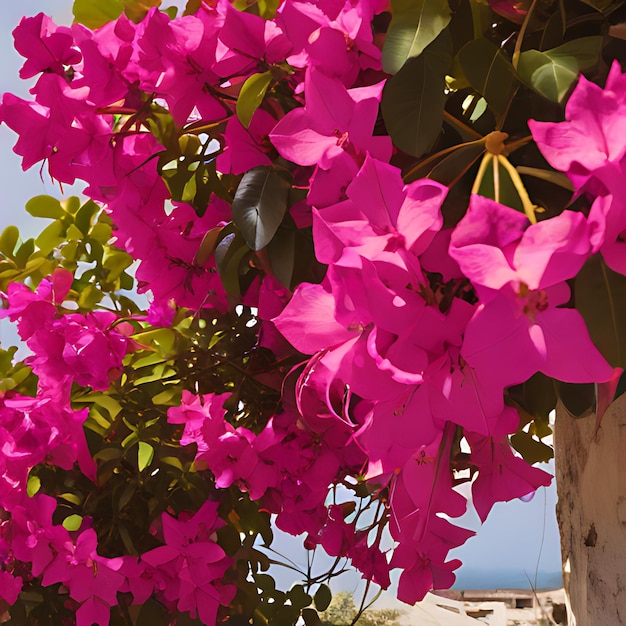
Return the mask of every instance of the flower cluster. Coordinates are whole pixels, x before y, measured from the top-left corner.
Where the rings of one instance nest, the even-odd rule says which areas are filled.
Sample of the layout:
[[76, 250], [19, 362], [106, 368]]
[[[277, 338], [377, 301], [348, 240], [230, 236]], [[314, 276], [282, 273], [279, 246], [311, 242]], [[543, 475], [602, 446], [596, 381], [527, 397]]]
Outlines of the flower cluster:
[[[3, 315], [14, 322], [32, 354], [26, 360], [39, 380], [36, 398], [8, 391], [0, 400], [0, 504], [7, 513], [0, 530], [0, 599], [13, 604], [24, 580], [40, 577], [43, 585], [63, 584], [76, 604], [77, 624], [109, 624], [110, 608], [128, 593], [136, 605], [151, 599], [208, 624], [216, 623], [219, 609], [235, 601], [238, 553], [221, 545], [217, 532], [229, 523], [245, 536], [218, 501], [254, 501], [258, 511], [274, 515], [275, 525], [336, 557], [347, 557], [366, 579], [388, 588], [391, 569], [401, 569], [398, 598], [413, 604], [431, 589], [451, 586], [458, 563], [447, 554], [473, 534], [454, 524], [468, 504], [456, 488], [463, 470], [472, 471], [472, 501], [482, 521], [496, 502], [522, 497], [551, 482], [548, 474], [528, 464], [510, 445], [521, 423], [510, 389], [538, 373], [568, 383], [602, 383], [614, 379], [615, 371], [591, 340], [583, 319], [572, 303], [570, 284], [587, 261], [600, 253], [611, 270], [626, 275], [626, 210], [622, 190], [626, 157], [624, 94], [626, 80], [616, 62], [603, 89], [581, 78], [567, 105], [565, 122], [529, 122], [536, 142], [551, 165], [568, 174], [578, 195], [590, 198], [590, 211], [564, 210], [535, 218], [474, 192], [459, 220], [443, 219], [448, 187], [428, 178], [406, 183], [397, 164], [403, 160], [377, 119], [386, 79], [370, 23], [387, 5], [376, 0], [312, 2], [285, 0], [271, 19], [236, 10], [227, 0], [217, 0], [175, 19], [153, 7], [137, 24], [124, 15], [98, 29], [57, 26], [43, 14], [23, 20], [14, 32], [16, 48], [26, 59], [20, 75], [37, 78], [30, 102], [5, 93], [0, 106], [0, 119], [20, 136], [14, 148], [25, 168], [45, 160], [50, 176], [61, 183], [87, 182], [86, 195], [104, 207], [114, 225], [115, 242], [136, 260], [139, 291], [151, 291], [153, 303], [140, 331], [162, 338], [159, 355], [131, 365], [161, 367], [139, 380], [162, 381], [153, 403], [168, 402], [167, 421], [179, 434], [167, 447], [191, 450], [192, 461], [165, 487], [168, 493], [186, 489], [200, 474], [211, 496], [192, 511], [163, 507], [152, 518], [149, 549], [112, 558], [99, 555], [98, 522], [86, 515], [75, 530], [52, 521], [57, 501], [43, 493], [28, 497], [29, 472], [39, 464], [80, 471], [92, 481], [100, 480], [83, 428], [88, 410], [71, 408], [76, 387], [107, 394], [142, 343], [130, 338], [139, 328], [110, 311], [77, 312], [68, 308], [73, 276], [61, 268], [35, 286], [10, 283]], [[231, 385], [225, 393], [204, 392], [186, 376], [207, 344], [219, 347], [225, 332], [206, 329], [207, 342], [171, 340], [177, 307], [190, 308], [201, 321], [206, 310], [225, 311], [235, 303], [258, 309], [256, 346], [244, 346], [242, 379], [283, 392], [271, 415], [238, 423], [247, 400]], [[143, 446], [133, 489], [141, 487], [158, 441], [142, 412], [121, 447]], [[298, 243], [312, 238], [319, 277], [301, 279]], [[253, 360], [269, 351], [279, 360], [273, 372]], [[230, 357], [226, 348], [204, 372], [210, 378]], [[339, 488], [353, 492], [365, 507], [343, 500]], [[255, 198], [251, 171], [266, 175]], [[262, 230], [271, 231], [264, 246], [253, 245]], [[389, 531], [394, 546], [386, 550], [383, 530]], [[101, 437], [109, 445], [114, 426]], [[242, 589], [250, 581], [239, 572]]]

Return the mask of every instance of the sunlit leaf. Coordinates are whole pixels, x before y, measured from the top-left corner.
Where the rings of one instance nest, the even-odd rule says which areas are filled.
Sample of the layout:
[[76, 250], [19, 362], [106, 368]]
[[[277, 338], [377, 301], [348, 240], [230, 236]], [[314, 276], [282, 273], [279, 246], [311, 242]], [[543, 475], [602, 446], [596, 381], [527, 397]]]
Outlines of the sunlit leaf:
[[588, 69], [597, 63], [602, 45], [602, 36], [592, 36], [578, 39], [548, 51], [528, 50], [521, 53], [518, 68], [519, 76], [533, 89], [550, 100], [558, 103], [562, 100], [577, 77], [580, 71]]
[[72, 514], [67, 517], [63, 520], [62, 524], [65, 529], [69, 531], [77, 531], [80, 527], [82, 523], [83, 517], [77, 514]]
[[272, 80], [272, 74], [269, 70], [265, 72], [254, 74], [247, 78], [242, 87], [236, 105], [236, 113], [239, 120], [244, 128], [248, 128], [253, 115], [258, 108], [262, 101]]
[[58, 199], [45, 195], [39, 195], [32, 198], [26, 203], [25, 208], [28, 213], [34, 217], [49, 218], [56, 219], [61, 218], [67, 214], [61, 205]]
[[419, 56], [426, 47], [440, 34], [450, 21], [450, 9], [447, 0], [392, 0], [392, 19], [385, 38], [382, 56], [383, 70], [391, 75], [398, 72], [407, 60]]
[[41, 481], [39, 477], [35, 475], [29, 475], [27, 483], [27, 493], [29, 497], [32, 497], [38, 493], [41, 487]]
[[4, 229], [0, 235], [0, 251], [7, 256], [12, 257], [17, 243], [19, 239], [19, 231], [17, 227], [13, 226], [9, 226]]
[[124, 5], [122, 0], [74, 0], [72, 11], [73, 13], [75, 22], [81, 23], [91, 29], [96, 29], [118, 18], [124, 9]]

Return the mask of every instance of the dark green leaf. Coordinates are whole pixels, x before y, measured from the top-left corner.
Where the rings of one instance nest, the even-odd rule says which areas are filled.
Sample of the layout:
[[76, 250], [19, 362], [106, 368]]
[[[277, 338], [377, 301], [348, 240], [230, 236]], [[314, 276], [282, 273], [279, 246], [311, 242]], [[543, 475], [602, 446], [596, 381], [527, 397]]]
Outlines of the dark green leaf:
[[296, 256], [296, 231], [280, 227], [275, 236], [269, 244], [267, 248], [268, 253], [273, 274], [286, 288], [290, 289], [293, 275]]
[[445, 76], [452, 59], [450, 34], [446, 28], [419, 56], [408, 61], [397, 74], [387, 81], [383, 91], [382, 104], [382, 111], [386, 127], [395, 145], [402, 150], [415, 156], [420, 156], [430, 150], [440, 134], [446, 97], [444, 92]]
[[215, 253], [216, 266], [224, 287], [227, 293], [235, 297], [240, 295], [239, 269], [241, 261], [250, 251], [241, 233], [237, 230], [227, 232], [228, 227], [225, 227], [220, 235], [224, 235], [216, 246]]
[[170, 622], [166, 609], [158, 602], [150, 598], [141, 607], [136, 622], [136, 626], [164, 626]]
[[316, 592], [314, 596], [314, 601], [315, 607], [318, 611], [322, 612], [326, 610], [330, 604], [332, 598], [332, 594], [330, 589], [326, 584], [321, 584]]
[[612, 366], [626, 368], [626, 277], [613, 271], [607, 267], [601, 256], [597, 254], [586, 263], [576, 277], [574, 294], [576, 307], [585, 320], [591, 339], [603, 355]]
[[58, 199], [47, 195], [39, 195], [32, 198], [26, 203], [25, 208], [28, 213], [34, 217], [49, 218], [56, 219], [61, 218], [67, 214], [61, 205]]
[[450, 186], [466, 172], [470, 169], [483, 153], [485, 148], [483, 143], [473, 143], [464, 146], [460, 146], [435, 165], [428, 174], [428, 178], [435, 180], [445, 185]]
[[382, 56], [383, 70], [391, 75], [397, 73], [408, 59], [419, 56], [422, 52], [446, 27], [450, 21], [450, 10], [447, 0], [392, 0], [392, 19], [387, 32], [384, 44]]
[[306, 593], [303, 585], [299, 584], [293, 586], [287, 594], [291, 604], [299, 609], [301, 609], [311, 604], [312, 599], [310, 595]]
[[595, 385], [590, 383], [588, 384], [575, 384], [556, 381], [556, 385], [559, 399], [570, 414], [575, 417], [582, 417], [587, 415], [593, 409], [595, 401]]
[[241, 232], [248, 246], [253, 250], [259, 250], [267, 246], [276, 232], [287, 210], [288, 204], [288, 193], [291, 185], [288, 179], [272, 167], [263, 166], [254, 168], [244, 174], [235, 194], [232, 205], [232, 213], [234, 222]]
[[467, 80], [476, 91], [483, 96], [492, 110], [499, 115], [505, 111], [517, 85], [518, 81], [514, 68], [510, 62], [496, 45], [483, 38], [479, 38], [468, 43], [458, 53], [459, 63]]
[[526, 461], [530, 464], [541, 462], [546, 462], [553, 458], [554, 454], [552, 447], [533, 437], [528, 433], [523, 431], [519, 431], [510, 438], [512, 447], [519, 452]]
[[316, 610], [309, 608], [305, 608], [302, 612], [302, 617], [306, 626], [322, 626], [322, 622]]
[[550, 412], [556, 407], [557, 398], [553, 380], [542, 373], [536, 373], [527, 381], [518, 387], [512, 389], [519, 389], [521, 396], [519, 402], [528, 413], [535, 418], [548, 421]]
[[258, 108], [262, 101], [272, 80], [272, 74], [269, 70], [265, 72], [251, 75], [244, 83], [241, 89], [236, 105], [236, 114], [241, 124], [247, 129], [254, 113]]
[[608, 15], [612, 10], [622, 5], [624, 1], [620, 0], [580, 0], [600, 12]]

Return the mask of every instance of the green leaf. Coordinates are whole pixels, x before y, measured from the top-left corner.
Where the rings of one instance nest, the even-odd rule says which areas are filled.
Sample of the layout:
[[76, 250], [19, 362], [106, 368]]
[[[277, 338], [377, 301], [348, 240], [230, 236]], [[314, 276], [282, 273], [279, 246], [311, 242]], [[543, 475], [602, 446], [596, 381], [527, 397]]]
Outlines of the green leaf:
[[578, 66], [575, 57], [561, 57], [557, 59], [552, 59], [545, 53], [534, 50], [527, 50], [521, 54], [518, 69], [521, 79], [539, 94], [554, 102], [560, 102], [563, 98], [571, 85], [576, 79], [578, 75]]
[[602, 36], [591, 36], [577, 39], [547, 51], [528, 50], [521, 53], [518, 67], [519, 77], [538, 93], [555, 102], [560, 102], [578, 76], [579, 72], [593, 67], [597, 62], [601, 51], [602, 43]]
[[566, 383], [561, 381], [555, 381], [557, 392], [559, 399], [570, 414], [574, 417], [578, 418], [586, 416], [592, 411], [595, 401], [595, 385], [591, 383], [583, 384]]
[[602, 48], [603, 36], [588, 36], [572, 40], [550, 50], [545, 51], [547, 55], [554, 59], [561, 57], [574, 57], [578, 64], [579, 70], [584, 71], [590, 69], [595, 66], [598, 61]]
[[297, 252], [296, 247], [296, 231], [281, 227], [267, 247], [268, 253], [273, 274], [287, 289], [291, 289], [292, 280]]
[[576, 278], [574, 292], [576, 307], [585, 320], [592, 341], [612, 366], [626, 368], [626, 277], [609, 269], [600, 255], [596, 254], [582, 268]]
[[242, 87], [236, 105], [236, 113], [239, 120], [244, 128], [248, 128], [253, 115], [260, 105], [272, 80], [272, 74], [270, 70], [265, 72], [254, 74], [247, 78]]
[[154, 450], [153, 446], [145, 442], [140, 441], [138, 445], [138, 468], [140, 472], [147, 468], [151, 464], [154, 457]]
[[260, 16], [261, 17], [267, 20], [273, 19], [280, 4], [280, 0], [258, 0], [257, 4]]
[[37, 247], [46, 255], [59, 246], [66, 240], [66, 227], [61, 220], [57, 219], [46, 227], [38, 236], [36, 240]]
[[417, 57], [409, 60], [398, 73], [386, 82], [382, 98], [382, 112], [386, 127], [395, 145], [403, 151], [415, 156], [420, 156], [430, 150], [440, 134], [446, 97], [444, 90], [445, 84], [445, 77], [452, 59], [451, 37], [447, 28]]
[[161, 0], [123, 0], [124, 10], [128, 18], [134, 22], [138, 23], [143, 20], [151, 7], [157, 7], [161, 5]]
[[314, 596], [314, 601], [315, 607], [318, 611], [322, 612], [326, 610], [329, 606], [332, 599], [332, 594], [330, 589], [326, 584], [321, 584]]
[[66, 214], [58, 199], [47, 195], [39, 195], [32, 198], [26, 203], [25, 208], [28, 213], [34, 217], [49, 218], [55, 219], [64, 217]]
[[27, 483], [27, 494], [30, 498], [37, 494], [40, 489], [41, 485], [41, 481], [39, 477], [35, 475], [29, 475]]
[[311, 608], [305, 608], [302, 612], [302, 617], [306, 626], [322, 626], [323, 624], [316, 610]]
[[623, 4], [623, 0], [580, 0], [585, 4], [590, 6], [598, 11], [607, 15], [617, 8]]
[[244, 174], [235, 194], [232, 205], [233, 221], [240, 231], [249, 247], [253, 250], [263, 249], [270, 242], [281, 223], [288, 207], [288, 195], [291, 184], [289, 179], [272, 167], [264, 166], [253, 168]]
[[306, 593], [304, 586], [301, 584], [295, 584], [289, 591], [287, 595], [292, 605], [300, 609], [301, 609], [311, 604], [312, 599], [310, 595]]
[[[482, 155], [484, 151], [484, 143], [477, 142], [459, 147], [435, 165], [428, 174], [428, 177], [447, 186], [450, 186], [468, 171], [472, 166]], [[416, 180], [413, 176], [410, 180]]]
[[392, 18], [385, 39], [382, 56], [383, 70], [390, 74], [395, 74], [400, 70], [407, 60], [419, 56], [423, 51], [446, 27], [450, 21], [450, 10], [447, 0], [392, 0]]
[[0, 235], [0, 252], [9, 257], [13, 257], [16, 245], [19, 239], [19, 231], [17, 227], [13, 226], [9, 226], [4, 229]]
[[80, 291], [78, 302], [79, 307], [90, 310], [93, 310], [96, 304], [102, 300], [104, 294], [93, 284], [88, 285]]
[[458, 60], [464, 75], [472, 87], [483, 96], [492, 110], [499, 115], [505, 111], [518, 83], [518, 79], [515, 70], [510, 62], [496, 45], [481, 37], [466, 44], [458, 53]]
[[539, 462], [546, 462], [553, 458], [554, 454], [552, 447], [533, 437], [528, 433], [524, 431], [519, 431], [510, 438], [511, 446], [521, 454], [525, 461], [532, 465]]
[[82, 24], [93, 30], [117, 19], [122, 13], [124, 6], [121, 0], [74, 0], [72, 11], [74, 16], [74, 21]]
[[77, 514], [72, 514], [67, 517], [63, 520], [62, 524], [65, 529], [69, 531], [75, 531], [79, 529], [82, 523], [83, 517]]

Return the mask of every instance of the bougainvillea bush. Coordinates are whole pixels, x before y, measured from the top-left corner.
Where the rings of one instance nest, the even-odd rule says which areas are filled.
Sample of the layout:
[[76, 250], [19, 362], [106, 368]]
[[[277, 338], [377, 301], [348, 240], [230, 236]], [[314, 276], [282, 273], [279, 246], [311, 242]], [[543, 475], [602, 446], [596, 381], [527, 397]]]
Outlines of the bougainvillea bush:
[[[0, 106], [0, 120], [19, 135], [13, 151], [61, 186], [84, 180], [86, 201], [36, 196], [25, 210], [48, 221], [37, 239], [22, 241], [13, 226], [0, 235], [0, 280], [4, 317], [15, 323], [29, 355], [17, 362], [14, 347], [0, 352], [0, 596], [4, 621], [16, 624], [138, 625], [232, 624], [315, 625], [330, 600], [328, 581], [347, 567], [356, 568], [371, 585], [388, 588], [392, 571], [399, 572], [398, 598], [414, 604], [430, 589], [450, 587], [459, 564], [447, 554], [473, 534], [455, 523], [468, 504], [456, 487], [471, 481], [472, 502], [483, 521], [495, 502], [527, 496], [551, 477], [531, 464], [550, 458], [548, 415], [559, 397], [574, 415], [594, 407], [599, 418], [617, 391], [626, 356], [623, 327], [626, 316], [626, 84], [622, 2], [470, 0], [255, 0], [190, 0], [182, 14], [153, 0], [75, 0], [73, 26], [56, 25], [43, 14], [24, 18], [14, 31], [15, 47], [25, 59], [20, 75], [35, 82], [28, 101], [6, 92]], [[302, 537], [306, 550], [321, 549], [336, 560], [329, 571], [302, 570], [272, 552], [272, 527]], [[269, 567], [279, 561], [295, 569], [292, 588], [278, 590]], [[136, 293], [148, 294], [148, 311], [134, 304]]]

